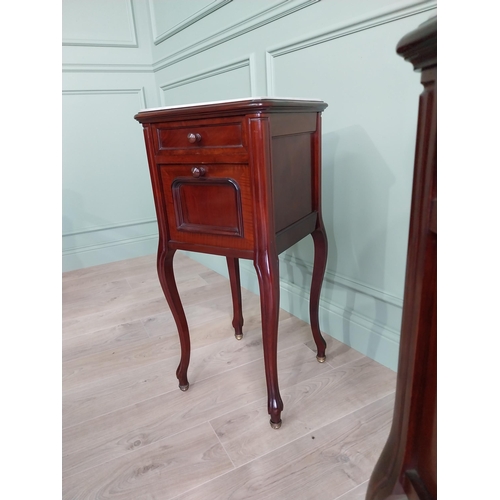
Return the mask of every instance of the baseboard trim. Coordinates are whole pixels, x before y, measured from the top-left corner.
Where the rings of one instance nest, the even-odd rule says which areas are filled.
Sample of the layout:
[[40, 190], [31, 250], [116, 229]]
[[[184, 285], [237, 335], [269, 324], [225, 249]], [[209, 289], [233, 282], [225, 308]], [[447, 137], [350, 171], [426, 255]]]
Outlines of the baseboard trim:
[[[397, 333], [351, 311], [346, 310], [341, 304], [336, 304], [320, 298], [320, 327], [322, 332], [342, 342], [396, 372], [399, 353], [399, 338]], [[309, 324], [309, 291], [291, 283], [281, 280], [280, 285], [280, 307]], [[219, 273], [228, 277], [226, 262], [223, 257], [216, 257], [209, 255], [187, 252], [188, 256]], [[242, 261], [240, 266], [241, 286], [259, 295], [258, 282], [255, 272], [247, 261]]]
[[62, 271], [65, 272], [93, 266], [152, 254], [156, 253], [158, 245], [158, 234], [146, 236], [117, 241], [101, 244], [69, 249], [63, 252], [62, 257]]

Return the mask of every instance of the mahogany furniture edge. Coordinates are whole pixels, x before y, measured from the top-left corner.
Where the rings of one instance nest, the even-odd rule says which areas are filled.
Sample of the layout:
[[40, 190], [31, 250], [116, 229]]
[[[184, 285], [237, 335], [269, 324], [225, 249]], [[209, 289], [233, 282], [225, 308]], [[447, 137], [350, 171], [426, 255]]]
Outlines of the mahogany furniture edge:
[[436, 178], [437, 158], [436, 102], [437, 98], [437, 18], [432, 18], [404, 37], [397, 46], [397, 52], [421, 72], [421, 82], [424, 88], [420, 98], [407, 261], [395, 404], [392, 425], [388, 439], [370, 479], [366, 496], [367, 500], [401, 499], [405, 496], [411, 500], [435, 500], [437, 496], [437, 388], [437, 301], [436, 297], [437, 275], [436, 261], [437, 249], [437, 182]]

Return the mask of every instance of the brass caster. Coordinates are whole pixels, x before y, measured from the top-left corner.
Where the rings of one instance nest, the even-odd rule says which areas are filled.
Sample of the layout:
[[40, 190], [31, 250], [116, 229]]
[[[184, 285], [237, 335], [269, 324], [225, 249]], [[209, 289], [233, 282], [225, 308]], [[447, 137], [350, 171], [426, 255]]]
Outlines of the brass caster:
[[276, 423], [271, 420], [270, 419], [270, 424], [273, 429], [279, 429], [281, 427], [282, 421], [281, 419], [280, 421]]
[[243, 334], [235, 334], [235, 338], [238, 340], [241, 340], [243, 338]]
[[326, 359], [326, 356], [320, 357], [321, 356], [316, 356], [318, 362], [320, 363], [324, 363]]
[[188, 390], [189, 388], [189, 383], [186, 385], [179, 385], [179, 389], [184, 392]]

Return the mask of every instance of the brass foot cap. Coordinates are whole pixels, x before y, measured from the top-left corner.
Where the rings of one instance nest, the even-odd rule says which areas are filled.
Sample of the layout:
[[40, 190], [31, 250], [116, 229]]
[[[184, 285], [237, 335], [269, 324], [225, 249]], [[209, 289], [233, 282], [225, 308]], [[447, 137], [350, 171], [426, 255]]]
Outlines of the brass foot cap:
[[281, 419], [280, 421], [276, 423], [271, 420], [270, 419], [270, 424], [273, 429], [279, 429], [281, 427], [282, 421]]
[[316, 356], [318, 362], [320, 363], [324, 363], [326, 359], [326, 356]]
[[184, 392], [188, 390], [189, 388], [189, 383], [186, 385], [179, 385], [179, 389]]
[[235, 338], [238, 340], [241, 340], [243, 338], [243, 334], [235, 334]]

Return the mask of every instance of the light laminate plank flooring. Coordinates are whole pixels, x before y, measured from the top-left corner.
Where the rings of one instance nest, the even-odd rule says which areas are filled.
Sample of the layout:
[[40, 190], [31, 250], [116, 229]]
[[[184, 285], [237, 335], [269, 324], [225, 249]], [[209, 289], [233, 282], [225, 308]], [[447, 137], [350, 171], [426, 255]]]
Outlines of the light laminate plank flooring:
[[175, 258], [175, 273], [191, 332], [192, 352], [188, 375], [191, 386], [187, 392], [180, 392], [175, 374], [180, 352], [176, 327], [158, 282], [155, 255], [63, 273], [63, 499], [170, 500], [282, 499], [363, 500], [368, 480], [386, 440], [391, 423], [396, 377], [395, 373], [327, 335], [327, 362], [317, 363], [309, 325], [282, 310], [280, 314], [278, 359], [280, 388], [284, 404], [282, 429], [272, 430], [266, 408], [266, 389], [262, 350], [260, 305], [258, 296], [243, 289], [244, 337], [238, 342], [234, 337], [230, 289], [228, 280], [178, 252]]

